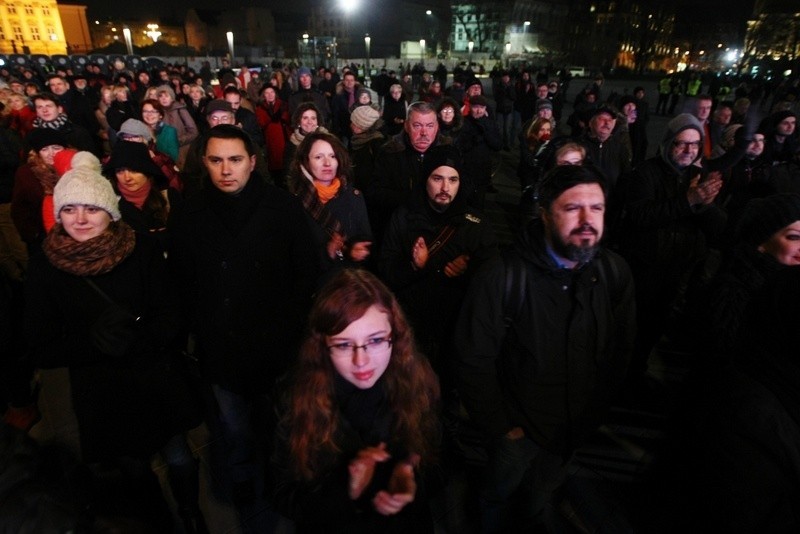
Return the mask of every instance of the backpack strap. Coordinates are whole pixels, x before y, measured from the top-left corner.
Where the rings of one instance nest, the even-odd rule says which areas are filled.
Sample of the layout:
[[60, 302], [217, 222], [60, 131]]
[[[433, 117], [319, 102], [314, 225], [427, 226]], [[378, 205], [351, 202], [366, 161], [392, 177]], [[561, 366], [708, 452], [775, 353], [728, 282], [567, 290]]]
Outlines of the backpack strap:
[[505, 268], [505, 283], [503, 305], [504, 324], [507, 330], [512, 325], [518, 316], [523, 304], [526, 284], [526, 271], [523, 262], [516, 254], [512, 254], [508, 249], [501, 254]]

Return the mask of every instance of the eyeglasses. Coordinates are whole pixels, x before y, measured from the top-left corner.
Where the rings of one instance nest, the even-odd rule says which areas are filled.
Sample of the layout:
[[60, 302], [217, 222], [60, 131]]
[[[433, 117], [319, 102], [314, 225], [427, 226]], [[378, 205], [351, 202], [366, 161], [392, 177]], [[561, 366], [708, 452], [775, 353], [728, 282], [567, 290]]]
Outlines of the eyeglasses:
[[454, 110], [453, 109], [448, 107], [441, 110], [441, 113], [444, 114], [453, 114], [454, 112]]
[[358, 349], [363, 349], [368, 356], [373, 356], [382, 354], [389, 350], [393, 341], [391, 337], [377, 337], [369, 339], [364, 345], [357, 345], [352, 342], [345, 342], [332, 345], [328, 347], [332, 356], [342, 358], [349, 358], [355, 355]]
[[673, 141], [673, 147], [683, 150], [690, 148], [699, 149], [702, 143], [699, 141], [693, 142], [677, 141]]
[[218, 123], [228, 124], [233, 122], [233, 117], [227, 114], [223, 115], [212, 115], [208, 116], [208, 121]]

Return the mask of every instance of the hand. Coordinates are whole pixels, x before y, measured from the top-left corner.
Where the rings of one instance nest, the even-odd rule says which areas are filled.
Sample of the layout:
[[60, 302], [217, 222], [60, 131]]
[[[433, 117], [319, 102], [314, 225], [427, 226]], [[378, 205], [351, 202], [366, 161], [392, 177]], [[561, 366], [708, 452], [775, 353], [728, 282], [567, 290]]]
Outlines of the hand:
[[700, 184], [700, 176], [691, 180], [687, 194], [687, 198], [690, 205], [708, 205], [712, 203], [721, 189], [723, 183], [720, 172], [713, 172], [708, 175], [707, 180]]
[[524, 431], [521, 427], [514, 427], [505, 434], [505, 438], [512, 440], [516, 440], [520, 439], [525, 436]]
[[392, 515], [398, 513], [408, 504], [414, 500], [416, 489], [416, 485], [414, 473], [414, 467], [412, 462], [403, 462], [396, 465], [392, 473], [387, 490], [378, 492], [375, 496], [372, 501], [374, 507], [377, 512], [383, 515]]
[[328, 256], [332, 259], [336, 259], [337, 253], [341, 251], [344, 246], [344, 240], [341, 234], [334, 232], [330, 240], [327, 244], [326, 248]]
[[371, 251], [370, 248], [373, 242], [365, 241], [353, 243], [350, 247], [349, 252], [349, 256], [352, 261], [356, 262], [360, 262], [366, 260], [369, 256]]
[[387, 461], [390, 457], [389, 453], [385, 450], [385, 443], [381, 443], [378, 447], [369, 447], [361, 450], [356, 457], [350, 463], [348, 467], [349, 475], [349, 497], [354, 500], [359, 498], [372, 479], [376, 463], [381, 463]]
[[418, 269], [424, 268], [428, 260], [428, 249], [427, 245], [422, 237], [419, 237], [415, 242], [412, 249], [412, 262], [414, 266]]
[[450, 277], [457, 277], [463, 275], [466, 271], [468, 266], [469, 256], [462, 254], [446, 264], [444, 268], [444, 272], [445, 276]]

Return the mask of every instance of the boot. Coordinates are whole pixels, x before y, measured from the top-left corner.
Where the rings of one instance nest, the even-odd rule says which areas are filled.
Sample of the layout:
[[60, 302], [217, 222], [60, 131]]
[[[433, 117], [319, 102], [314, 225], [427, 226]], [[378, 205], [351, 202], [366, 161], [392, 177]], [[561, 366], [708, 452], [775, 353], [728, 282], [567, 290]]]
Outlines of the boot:
[[169, 480], [173, 495], [178, 507], [178, 513], [183, 523], [186, 534], [209, 534], [198, 503], [199, 491], [199, 476], [198, 465], [196, 461], [186, 466], [169, 466]]

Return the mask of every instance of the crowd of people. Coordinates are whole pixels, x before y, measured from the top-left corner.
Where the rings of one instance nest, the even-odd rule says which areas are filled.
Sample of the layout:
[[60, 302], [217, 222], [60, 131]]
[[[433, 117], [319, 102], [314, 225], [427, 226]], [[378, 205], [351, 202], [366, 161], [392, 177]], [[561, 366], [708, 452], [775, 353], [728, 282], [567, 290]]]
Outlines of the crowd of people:
[[[433, 532], [436, 525], [452, 532], [538, 532], [569, 522], [558, 508], [574, 453], [597, 431], [612, 404], [649, 388], [648, 358], [663, 335], [694, 347], [697, 412], [681, 418], [693, 439], [695, 491], [713, 493], [716, 506], [701, 521], [733, 531], [791, 531], [799, 525], [800, 369], [790, 356], [800, 261], [800, 143], [796, 126], [798, 80], [787, 81], [768, 98], [743, 81], [733, 102], [692, 75], [681, 87], [684, 114], [657, 107], [670, 116], [660, 140], [648, 139], [649, 102], [643, 86], [628, 95], [608, 94], [599, 76], [566, 102], [570, 76], [547, 69], [496, 69], [487, 80], [467, 71], [382, 71], [366, 83], [355, 69], [273, 65], [272, 71], [222, 68], [211, 85], [211, 71], [174, 67], [129, 72], [121, 61], [106, 72], [93, 65], [80, 73], [59, 71], [40, 81], [32, 71], [0, 71], [0, 322], [5, 459], [16, 446], [38, 461], [3, 470], [3, 496], [44, 493], [53, 507], [24, 506], [21, 499], [2, 500], [3, 515], [34, 532], [65, 525], [77, 531], [117, 528], [133, 532], [208, 532], [199, 493], [200, 468], [187, 433], [205, 423], [212, 436], [212, 492], [235, 508], [245, 531], [271, 532], [290, 521], [298, 532]], [[503, 248], [483, 213], [500, 153], [518, 154], [519, 208], [513, 245]], [[599, 528], [634, 529], [618, 516], [595, 514], [577, 518]], [[170, 508], [150, 465], [158, 453], [175, 506]], [[455, 480], [466, 480], [466, 494], [453, 490]], [[449, 512], [436, 518], [434, 502]]]

